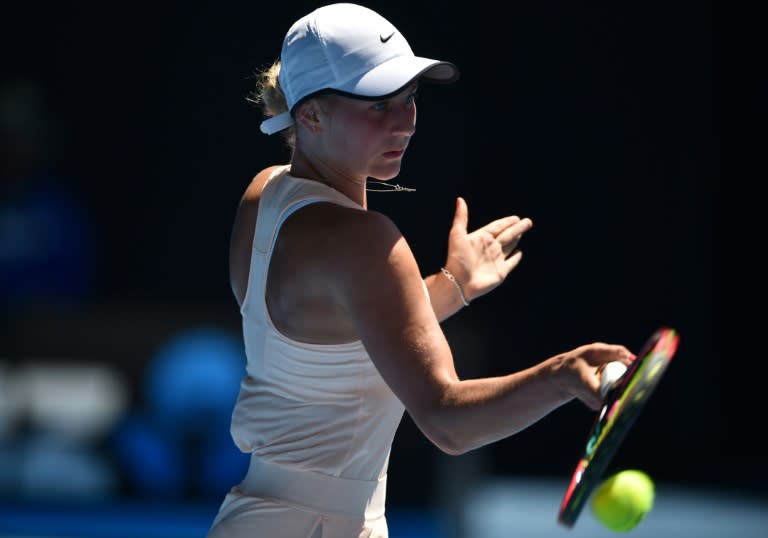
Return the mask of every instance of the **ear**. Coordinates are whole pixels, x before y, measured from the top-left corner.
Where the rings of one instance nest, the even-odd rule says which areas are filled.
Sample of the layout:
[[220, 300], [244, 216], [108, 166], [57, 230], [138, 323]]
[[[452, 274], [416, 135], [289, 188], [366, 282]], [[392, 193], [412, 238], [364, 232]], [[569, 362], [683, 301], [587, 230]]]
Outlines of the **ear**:
[[321, 131], [320, 111], [315, 100], [311, 98], [310, 100], [300, 105], [295, 114], [296, 121], [302, 125], [307, 130], [312, 133], [317, 133]]

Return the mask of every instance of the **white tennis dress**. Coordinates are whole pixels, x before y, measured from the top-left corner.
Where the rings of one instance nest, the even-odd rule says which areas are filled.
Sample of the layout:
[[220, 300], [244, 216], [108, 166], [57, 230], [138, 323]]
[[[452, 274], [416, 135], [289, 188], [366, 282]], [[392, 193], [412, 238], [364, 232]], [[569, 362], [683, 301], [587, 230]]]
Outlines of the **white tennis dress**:
[[266, 183], [261, 196], [254, 238], [247, 292], [241, 309], [247, 368], [232, 416], [231, 433], [239, 449], [252, 455], [247, 477], [226, 495], [207, 537], [212, 538], [278, 537], [283, 538], [386, 538], [388, 534], [384, 514], [387, 468], [392, 442], [405, 408], [381, 378], [360, 341], [342, 344], [326, 345], [300, 343], [282, 335], [273, 324], [267, 311], [265, 289], [270, 259], [280, 227], [290, 214], [311, 203], [330, 202], [363, 210], [361, 206], [325, 184], [290, 176], [287, 167], [277, 170]]

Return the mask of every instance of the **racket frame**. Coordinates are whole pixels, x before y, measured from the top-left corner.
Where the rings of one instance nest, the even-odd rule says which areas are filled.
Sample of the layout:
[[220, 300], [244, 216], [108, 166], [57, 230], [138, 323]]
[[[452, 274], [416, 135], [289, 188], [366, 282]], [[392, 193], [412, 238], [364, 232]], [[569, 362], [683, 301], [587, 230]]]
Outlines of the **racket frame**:
[[607, 467], [659, 382], [676, 351], [679, 341], [679, 334], [673, 328], [661, 327], [647, 341], [625, 373], [607, 393], [602, 407], [594, 419], [583, 453], [575, 468], [563, 498], [558, 515], [558, 523], [570, 528], [574, 526], [587, 500], [603, 475]]

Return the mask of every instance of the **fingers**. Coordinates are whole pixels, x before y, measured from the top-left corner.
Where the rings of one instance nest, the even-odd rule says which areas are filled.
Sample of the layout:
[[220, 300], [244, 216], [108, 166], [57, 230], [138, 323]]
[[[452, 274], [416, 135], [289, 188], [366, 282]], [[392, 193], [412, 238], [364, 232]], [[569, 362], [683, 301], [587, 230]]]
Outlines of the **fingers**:
[[511, 221], [507, 226], [502, 229], [495, 235], [497, 240], [503, 243], [506, 242], [517, 241], [526, 232], [532, 228], [533, 224], [531, 219], [529, 218], [510, 217]]
[[622, 366], [624, 370], [635, 359], [635, 355], [630, 352], [625, 346], [600, 343], [596, 343], [589, 346], [583, 355], [589, 364], [598, 366], [594, 371], [594, 377], [590, 376], [588, 380], [592, 392], [589, 396], [585, 396], [583, 400], [589, 407], [596, 409], [595, 405], [601, 405], [606, 393], [607, 388], [606, 383], [610, 383], [610, 379], [603, 378], [606, 367], [611, 368], [618, 364]]
[[584, 346], [579, 353], [590, 365], [598, 367], [609, 362], [615, 361], [619, 361], [627, 365], [636, 357], [623, 345], [616, 345], [599, 342]]
[[521, 261], [523, 253], [518, 250], [510, 256], [504, 260], [503, 264], [504, 270], [504, 276], [509, 275]]
[[496, 240], [500, 243], [505, 256], [509, 256], [516, 248], [523, 234], [532, 228], [533, 224], [530, 218], [525, 218], [521, 219], [515, 216], [501, 219], [490, 224], [485, 228], [492, 234], [498, 230], [495, 236]]
[[509, 216], [495, 220], [485, 225], [482, 229], [483, 230], [491, 234], [492, 236], [497, 237], [512, 226], [517, 224], [522, 220], [517, 216]]
[[455, 212], [452, 225], [452, 231], [467, 234], [468, 216], [468, 210], [466, 202], [462, 197], [457, 197]]
[[601, 373], [606, 364], [613, 362], [620, 362], [625, 365], [629, 365], [635, 356], [624, 346], [598, 342], [578, 347], [572, 356], [575, 360], [572, 365], [580, 381], [573, 389], [573, 395], [594, 411], [602, 406], [603, 394], [601, 390]]
[[506, 257], [513, 253], [518, 246], [523, 234], [529, 230], [532, 226], [530, 219], [524, 219], [517, 225], [510, 228], [498, 237], [501, 243], [503, 251]]
[[500, 240], [511, 237], [520, 235], [532, 227], [532, 220], [529, 218], [522, 219], [518, 216], [508, 216], [489, 223], [481, 228]]

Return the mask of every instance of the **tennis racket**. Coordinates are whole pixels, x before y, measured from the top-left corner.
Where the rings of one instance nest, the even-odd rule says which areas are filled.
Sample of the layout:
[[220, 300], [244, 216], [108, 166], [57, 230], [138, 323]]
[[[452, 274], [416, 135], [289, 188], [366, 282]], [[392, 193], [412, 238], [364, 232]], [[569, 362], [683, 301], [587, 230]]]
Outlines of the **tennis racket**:
[[605, 387], [604, 402], [593, 423], [582, 455], [573, 473], [560, 506], [558, 521], [562, 526], [573, 527], [592, 491], [600, 481], [606, 468], [659, 382], [676, 351], [680, 337], [675, 329], [664, 327], [657, 330], [646, 342], [629, 367], [619, 369], [620, 376], [616, 380], [617, 370], [606, 365], [602, 373], [601, 384]]

